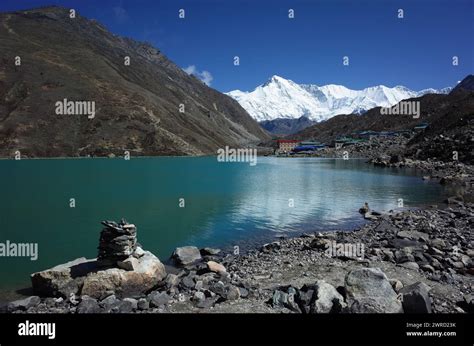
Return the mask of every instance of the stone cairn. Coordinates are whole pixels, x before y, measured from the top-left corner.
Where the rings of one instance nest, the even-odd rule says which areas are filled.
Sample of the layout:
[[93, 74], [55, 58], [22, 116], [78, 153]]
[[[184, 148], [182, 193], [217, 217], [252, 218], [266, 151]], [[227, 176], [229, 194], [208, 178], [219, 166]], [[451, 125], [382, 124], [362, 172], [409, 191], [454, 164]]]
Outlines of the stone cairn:
[[105, 226], [101, 232], [98, 250], [98, 261], [103, 265], [114, 265], [118, 262], [121, 262], [133, 255], [137, 247], [136, 226], [127, 222], [126, 220], [122, 219], [119, 223], [112, 221], [102, 221], [101, 223]]

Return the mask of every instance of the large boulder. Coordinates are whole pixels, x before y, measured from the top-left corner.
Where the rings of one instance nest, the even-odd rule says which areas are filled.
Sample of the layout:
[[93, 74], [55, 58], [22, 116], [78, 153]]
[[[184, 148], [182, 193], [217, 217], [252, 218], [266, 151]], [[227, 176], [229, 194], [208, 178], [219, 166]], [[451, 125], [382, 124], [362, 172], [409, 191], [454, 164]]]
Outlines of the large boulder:
[[346, 301], [350, 312], [357, 313], [399, 313], [403, 312], [402, 305], [385, 274], [378, 268], [364, 268], [350, 271], [345, 278]]
[[50, 296], [58, 296], [69, 297], [71, 293], [79, 295], [86, 295], [93, 298], [99, 299], [111, 294], [115, 294], [120, 297], [131, 296], [140, 294], [150, 290], [166, 277], [166, 273], [165, 268], [158, 258], [148, 251], [144, 251], [144, 255], [139, 258], [135, 263], [133, 270], [126, 270], [115, 267], [103, 267], [95, 260], [88, 260], [82, 258], [60, 265], [50, 269], [32, 274], [32, 282], [34, 291], [41, 295]]
[[52, 268], [39, 272], [33, 273], [31, 276], [32, 285], [35, 292], [42, 296], [49, 296], [69, 298], [71, 294], [78, 294], [84, 282], [85, 275], [98, 269], [97, 263], [95, 259], [87, 259], [83, 257], [66, 263], [58, 265]]
[[186, 246], [184, 247], [180, 247], [176, 248], [172, 256], [173, 259], [180, 265], [184, 266], [195, 263], [196, 262], [202, 259], [200, 252], [198, 248], [193, 246]]
[[102, 297], [112, 292], [121, 297], [138, 295], [150, 290], [166, 277], [166, 271], [164, 266], [157, 257], [147, 250], [145, 254], [137, 260], [137, 265], [133, 272], [118, 268], [114, 268], [103, 270], [90, 274], [85, 278], [81, 293], [96, 298]]
[[421, 282], [418, 282], [411, 285], [405, 287], [401, 289], [399, 293], [403, 295], [403, 308], [405, 313], [432, 313], [431, 301], [428, 293], [431, 288], [427, 285]]
[[336, 289], [336, 288], [322, 280], [317, 280], [314, 286], [314, 301], [311, 305], [310, 310], [311, 313], [336, 313], [341, 312], [346, 305], [343, 297]]

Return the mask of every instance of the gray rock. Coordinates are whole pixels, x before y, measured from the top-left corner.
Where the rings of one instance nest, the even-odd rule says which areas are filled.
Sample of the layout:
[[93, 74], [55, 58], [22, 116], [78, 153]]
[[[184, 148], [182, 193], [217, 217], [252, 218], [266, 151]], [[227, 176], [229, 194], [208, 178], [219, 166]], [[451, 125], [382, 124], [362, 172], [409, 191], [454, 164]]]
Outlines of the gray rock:
[[129, 302], [131, 304], [132, 308], [132, 310], [136, 310], [138, 307], [138, 301], [136, 299], [132, 298], [124, 298], [123, 301], [125, 302]]
[[240, 295], [241, 298], [245, 298], [248, 297], [249, 293], [248, 289], [247, 289], [243, 287], [239, 287]]
[[133, 254], [133, 255], [135, 258], [139, 258], [143, 256], [144, 254], [145, 256], [145, 251], [139, 246], [137, 246]]
[[427, 264], [420, 266], [421, 270], [431, 273], [434, 273], [435, 271], [435, 270], [431, 265]]
[[474, 311], [474, 294], [467, 294], [463, 296], [463, 304], [466, 312], [471, 313], [473, 313]]
[[202, 256], [216, 256], [221, 253], [221, 250], [219, 249], [211, 248], [207, 247], [200, 250], [201, 257]]
[[167, 304], [172, 300], [170, 296], [166, 293], [156, 291], [149, 294], [148, 298], [151, 307], [159, 307]]
[[136, 300], [130, 300], [130, 298], [127, 298], [121, 301], [118, 301], [112, 309], [112, 312], [117, 313], [130, 313], [134, 311], [135, 308], [136, 310], [137, 304]]
[[100, 302], [100, 306], [102, 306], [105, 312], [110, 312], [115, 305], [116, 305], [118, 300], [117, 299], [115, 295], [111, 295], [107, 297]]
[[202, 258], [200, 252], [198, 248], [193, 246], [184, 246], [186, 247], [182, 247], [176, 248], [172, 256], [173, 259], [180, 265], [184, 266], [189, 265], [201, 260]]
[[197, 291], [199, 292], [195, 292], [193, 297], [193, 301], [198, 302], [205, 300], [206, 298], [205, 294], [203, 292]]
[[410, 248], [403, 248], [399, 250], [396, 250], [394, 255], [396, 263], [413, 262], [415, 260]]
[[262, 252], [269, 252], [279, 250], [281, 247], [281, 243], [277, 241], [274, 242], [265, 244], [264, 244], [261, 249]]
[[410, 285], [405, 287], [400, 290], [400, 294], [402, 294], [403, 298], [403, 308], [405, 313], [432, 313], [431, 301], [428, 293], [430, 289], [426, 284], [419, 282]]
[[439, 256], [444, 256], [444, 252], [435, 247], [431, 247], [428, 249], [428, 253], [432, 255]]
[[31, 276], [33, 290], [42, 296], [48, 296], [69, 298], [71, 294], [80, 294], [79, 290], [83, 283], [85, 277], [88, 273], [98, 269], [96, 260], [82, 257], [66, 263], [58, 265], [52, 268], [39, 272], [33, 273]]
[[364, 219], [372, 221], [374, 221], [378, 220], [378, 218], [374, 213], [369, 211], [370, 212], [365, 213], [364, 215]]
[[314, 285], [314, 295], [315, 299], [313, 303], [310, 308], [310, 313], [338, 313], [342, 311], [346, 306], [344, 299], [340, 293], [331, 285], [322, 280], [318, 280]]
[[309, 245], [310, 248], [314, 249], [325, 250], [331, 246], [331, 240], [323, 238], [317, 237], [313, 239]]
[[117, 265], [118, 267], [128, 271], [136, 271], [139, 267], [139, 262], [137, 258], [133, 257], [130, 257], [122, 261], [117, 261]]
[[203, 289], [204, 287], [203, 281], [202, 280], [198, 280], [195, 285], [194, 289], [197, 291], [199, 291]]
[[90, 297], [84, 296], [83, 296], [81, 300], [81, 301], [77, 307], [76, 313], [83, 314], [88, 314], [97, 313], [101, 312], [101, 309], [96, 299]]
[[195, 282], [193, 278], [195, 276], [191, 275], [186, 275], [181, 281], [181, 285], [186, 288], [189, 289], [191, 289], [195, 287]]
[[290, 294], [286, 292], [279, 290], [275, 290], [272, 297], [271, 302], [271, 303], [273, 307], [284, 307], [296, 312], [300, 312], [300, 310], [296, 302], [295, 301], [295, 294], [293, 293]]
[[403, 248], [422, 248], [425, 243], [418, 241], [408, 239], [404, 238], [394, 238], [389, 241], [389, 245], [394, 248], [398, 249]]
[[365, 202], [364, 206], [363, 206], [359, 209], [359, 213], [364, 214], [368, 213], [370, 210], [369, 206], [367, 202]]
[[400, 238], [404, 238], [412, 240], [423, 240], [424, 242], [428, 242], [429, 240], [429, 235], [425, 233], [417, 231], [401, 231], [397, 233], [397, 236]]
[[8, 303], [7, 307], [8, 311], [15, 311], [19, 310], [24, 311], [28, 310], [29, 308], [37, 306], [41, 301], [41, 299], [37, 296], [31, 296], [24, 299], [18, 300]]
[[137, 303], [137, 308], [140, 310], [148, 310], [149, 308], [149, 302], [148, 300], [144, 298], [140, 298]]
[[208, 309], [214, 306], [214, 305], [217, 301], [219, 299], [215, 297], [213, 298], [208, 298], [203, 300], [197, 301], [195, 306], [199, 308], [206, 309]]
[[346, 276], [345, 281], [346, 301], [351, 312], [360, 313], [398, 313], [403, 312], [401, 302], [397, 299], [397, 295], [386, 276], [379, 268], [363, 268], [349, 272]]
[[240, 297], [240, 289], [235, 286], [230, 286], [226, 293], [226, 299], [229, 300], [238, 300]]
[[218, 281], [218, 282], [214, 284], [210, 287], [210, 291], [211, 291], [222, 297], [222, 298], [226, 298], [226, 288], [223, 282], [222, 281]]
[[116, 295], [124, 297], [138, 295], [150, 290], [166, 277], [166, 273], [165, 268], [158, 258], [148, 251], [145, 251], [145, 255], [137, 259], [138, 265], [134, 271], [127, 271], [118, 268], [114, 268], [103, 270], [88, 274], [85, 278], [81, 293], [96, 298], [103, 296], [108, 292], [114, 292]]
[[390, 279], [389, 281], [391, 285], [395, 292], [397, 292], [397, 293], [402, 289], [404, 285], [403, 284], [400, 280], [396, 279]]
[[430, 245], [436, 248], [441, 249], [445, 249], [446, 247], [446, 243], [443, 239], [437, 238], [434, 239], [430, 241]]
[[180, 278], [177, 275], [173, 274], [168, 274], [165, 280], [165, 282], [168, 288], [175, 287], [176, 285], [177, 287], [180, 282]]

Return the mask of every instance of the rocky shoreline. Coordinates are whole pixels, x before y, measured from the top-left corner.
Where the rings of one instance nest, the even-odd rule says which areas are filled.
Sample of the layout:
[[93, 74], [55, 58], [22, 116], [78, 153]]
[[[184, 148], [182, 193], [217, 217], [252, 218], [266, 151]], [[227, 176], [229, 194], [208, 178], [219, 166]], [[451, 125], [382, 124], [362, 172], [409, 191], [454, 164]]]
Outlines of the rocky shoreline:
[[[199, 249], [190, 246], [176, 249], [172, 256], [175, 266], [165, 268], [157, 258], [137, 245], [133, 250], [134, 239], [126, 243], [129, 259], [120, 258], [121, 267], [105, 268], [95, 267], [94, 260], [81, 259], [32, 275], [33, 285], [39, 295], [12, 302], [2, 307], [3, 312], [16, 313], [166, 313], [182, 312], [259, 313], [340, 313], [389, 312], [454, 313], [474, 312], [474, 236], [472, 231], [474, 223], [474, 204], [457, 201], [443, 209], [406, 210], [385, 214], [371, 213], [371, 221], [359, 230], [351, 232], [338, 232], [307, 234], [294, 238], [282, 239], [265, 245], [244, 255], [236, 255], [209, 248]], [[78, 271], [78, 265], [82, 266], [83, 272]], [[123, 222], [121, 227], [130, 227]]]

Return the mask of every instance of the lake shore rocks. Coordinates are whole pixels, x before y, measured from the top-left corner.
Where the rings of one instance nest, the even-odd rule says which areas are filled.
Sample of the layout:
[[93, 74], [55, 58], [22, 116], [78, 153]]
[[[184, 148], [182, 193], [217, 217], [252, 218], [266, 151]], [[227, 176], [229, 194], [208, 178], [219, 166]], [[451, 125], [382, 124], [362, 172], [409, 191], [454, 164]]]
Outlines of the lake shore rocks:
[[[24, 301], [13, 302], [6, 309], [14, 313], [130, 313], [191, 313], [195, 312], [258, 313], [454, 313], [472, 312], [474, 303], [474, 236], [472, 230], [474, 223], [474, 205], [464, 200], [459, 203], [421, 209], [391, 211], [387, 214], [377, 213], [376, 218], [353, 232], [337, 231], [318, 233], [306, 233], [298, 237], [284, 237], [239, 255], [217, 249], [177, 248], [172, 257], [175, 267], [167, 267], [168, 274], [158, 258], [137, 246], [129, 258], [118, 261], [110, 268], [100, 266], [96, 260], [81, 258], [33, 275], [32, 280], [37, 296]], [[344, 256], [326, 251], [335, 244], [344, 244]], [[363, 251], [356, 256], [351, 256], [351, 246]]]

